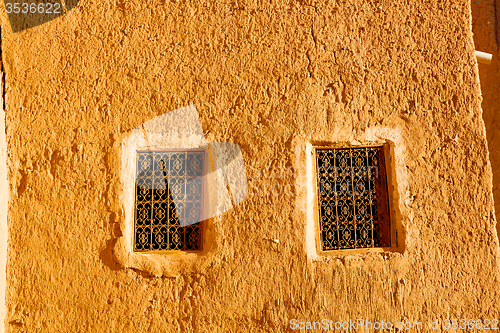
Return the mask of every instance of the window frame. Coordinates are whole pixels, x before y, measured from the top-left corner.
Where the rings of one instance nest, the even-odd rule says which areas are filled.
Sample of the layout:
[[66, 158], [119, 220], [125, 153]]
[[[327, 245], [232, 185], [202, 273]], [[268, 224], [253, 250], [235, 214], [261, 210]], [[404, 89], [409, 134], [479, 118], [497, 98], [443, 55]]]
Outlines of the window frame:
[[[201, 255], [207, 252], [211, 243], [207, 236], [208, 222], [209, 224], [211, 219], [200, 221], [200, 238], [201, 236], [200, 248], [196, 250], [161, 250], [139, 251], [135, 251], [136, 213], [135, 205], [137, 186], [136, 184], [137, 180], [137, 165], [138, 153], [152, 152], [150, 153], [159, 152], [203, 152], [203, 166], [202, 175], [206, 175], [208, 170], [207, 167], [207, 163], [213, 164], [209, 148], [205, 149], [200, 147], [196, 148], [186, 148], [182, 149], [178, 148], [159, 148], [139, 147], [135, 150], [134, 162], [135, 160], [134, 171], [134, 202], [132, 216], [133, 216], [131, 237], [132, 253], [139, 255], [159, 254], [164, 255], [194, 254]], [[208, 203], [205, 199], [208, 183], [206, 177], [203, 177], [202, 184], [202, 210], [201, 214], [206, 211]]]
[[[357, 145], [353, 144], [339, 143], [329, 143], [319, 142], [317, 143], [312, 143], [312, 158], [313, 188], [314, 202], [313, 207], [314, 227], [316, 250], [318, 254], [328, 256], [336, 256], [340, 254], [374, 253], [387, 252], [399, 252], [397, 238], [397, 228], [394, 207], [395, 203], [393, 191], [394, 184], [393, 181], [393, 148], [388, 142], [384, 143], [366, 143]], [[322, 248], [319, 212], [318, 183], [317, 154], [317, 149], [333, 149], [366, 148], [369, 147], [379, 147], [383, 148], [386, 179], [387, 185], [388, 202], [390, 237], [390, 247], [376, 247], [348, 249], [324, 250]]]

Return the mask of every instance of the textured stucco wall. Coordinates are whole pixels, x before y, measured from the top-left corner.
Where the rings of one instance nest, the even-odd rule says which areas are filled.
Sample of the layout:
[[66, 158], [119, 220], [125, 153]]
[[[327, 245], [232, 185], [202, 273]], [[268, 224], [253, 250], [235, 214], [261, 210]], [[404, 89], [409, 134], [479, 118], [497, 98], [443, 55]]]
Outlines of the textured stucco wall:
[[[500, 280], [498, 242], [493, 211], [492, 176], [480, 101], [479, 79], [471, 30], [470, 4], [466, 1], [278, 1], [149, 1], [84, 1], [62, 18], [16, 34], [10, 33], [7, 17], [2, 13], [2, 54], [6, 76], [6, 115], [10, 190], [7, 305], [6, 332], [190, 332], [287, 331], [289, 320], [351, 319], [427, 321], [448, 318], [499, 318]], [[213, 246], [199, 269], [160, 279], [119, 265], [112, 252], [124, 214], [120, 208], [120, 143], [134, 128], [159, 114], [195, 103], [207, 141], [234, 142], [241, 147], [251, 186], [259, 186], [243, 203], [214, 221]], [[296, 207], [298, 192], [263, 191], [264, 186], [295, 184], [295, 172], [279, 177], [269, 171], [299, 169], [295, 153], [299, 141], [360, 137], [368, 127], [389, 127], [404, 137], [404, 156], [408, 185], [401, 222], [406, 235], [402, 253], [353, 255], [319, 261], [307, 260], [305, 241], [306, 217]]]
[[[7, 221], [9, 193], [9, 186], [7, 174], [7, 147], [5, 127], [5, 113], [3, 107], [3, 92], [0, 100], [1, 105], [0, 110], [0, 323], [3, 323], [6, 315], [5, 297], [6, 285], [7, 246], [8, 236], [8, 225]], [[0, 91], [3, 91], [3, 74], [0, 78]], [[4, 333], [5, 329], [4, 324], [0, 324], [0, 333]]]
[[[491, 65], [479, 64], [479, 70], [482, 96], [483, 100], [482, 102], [483, 118], [485, 123], [489, 152], [489, 156], [492, 167], [493, 175], [493, 191], [495, 204], [496, 218], [498, 222], [500, 219], [500, 125], [497, 121], [500, 113], [500, 62], [498, 49], [500, 40], [497, 36], [500, 27], [500, 23], [497, 17], [500, 17], [500, 1], [490, 0], [485, 1], [472, 1], [472, 26], [476, 50], [486, 52], [493, 55]], [[499, 236], [500, 234], [500, 224], [497, 223], [497, 230]]]

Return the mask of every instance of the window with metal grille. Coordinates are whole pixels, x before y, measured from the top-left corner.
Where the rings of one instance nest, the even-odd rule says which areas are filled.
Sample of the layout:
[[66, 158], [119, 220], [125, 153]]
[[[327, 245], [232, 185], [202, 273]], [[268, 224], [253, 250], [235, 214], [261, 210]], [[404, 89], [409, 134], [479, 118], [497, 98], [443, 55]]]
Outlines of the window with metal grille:
[[317, 190], [319, 225], [319, 238], [322, 251], [363, 248], [382, 247], [391, 247], [391, 232], [392, 228], [390, 214], [386, 167], [386, 149], [382, 146], [371, 146], [367, 147], [347, 147], [337, 148], [315, 147], [316, 161]]
[[203, 222], [199, 222], [202, 215], [204, 186], [203, 177], [203, 169], [205, 157], [205, 151], [188, 150], [190, 151], [138, 151], [136, 162], [137, 169], [136, 178], [134, 231], [134, 252], [142, 252], [179, 250], [202, 250], [202, 242]]

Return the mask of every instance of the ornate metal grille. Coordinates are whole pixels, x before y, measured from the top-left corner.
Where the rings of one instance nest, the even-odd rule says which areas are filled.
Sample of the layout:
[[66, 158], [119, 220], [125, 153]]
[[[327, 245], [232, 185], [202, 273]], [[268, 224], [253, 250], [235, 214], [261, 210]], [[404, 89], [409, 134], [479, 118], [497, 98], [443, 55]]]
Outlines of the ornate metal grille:
[[319, 222], [321, 246], [323, 251], [345, 249], [380, 247], [389, 247], [391, 243], [391, 233], [384, 151], [383, 147], [361, 147], [359, 148], [316, 148], [316, 155]]
[[[193, 223], [199, 221], [203, 207], [203, 168], [205, 155], [204, 151], [157, 151], [137, 152], [137, 166], [135, 204], [134, 251], [139, 252], [173, 250], [201, 250], [202, 244], [202, 222]], [[180, 220], [184, 222], [182, 226]]]

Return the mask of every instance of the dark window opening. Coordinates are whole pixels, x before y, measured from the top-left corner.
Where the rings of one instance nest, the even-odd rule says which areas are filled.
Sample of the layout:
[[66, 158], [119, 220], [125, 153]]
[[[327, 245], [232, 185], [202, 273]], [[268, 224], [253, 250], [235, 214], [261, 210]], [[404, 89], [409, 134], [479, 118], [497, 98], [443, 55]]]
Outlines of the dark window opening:
[[202, 250], [202, 242], [203, 222], [200, 222], [203, 206], [203, 168], [205, 156], [205, 151], [157, 151], [137, 152], [134, 224], [134, 252], [141, 252], [178, 250], [193, 251]]
[[322, 251], [363, 248], [382, 247], [391, 247], [391, 222], [389, 210], [389, 201], [384, 147], [318, 148], [316, 150], [316, 165], [319, 226], [319, 235]]

